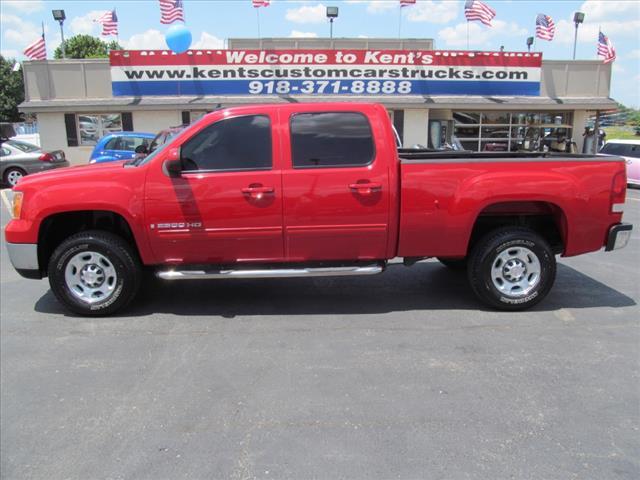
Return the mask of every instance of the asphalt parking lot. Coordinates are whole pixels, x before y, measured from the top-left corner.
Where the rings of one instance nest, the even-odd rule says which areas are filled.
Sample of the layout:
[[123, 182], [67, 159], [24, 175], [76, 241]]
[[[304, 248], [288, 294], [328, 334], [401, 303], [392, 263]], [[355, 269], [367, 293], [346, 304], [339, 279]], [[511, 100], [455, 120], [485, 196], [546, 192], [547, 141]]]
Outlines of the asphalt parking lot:
[[[24, 280], [11, 268], [4, 245], [0, 246], [1, 382], [1, 477], [8, 479], [214, 479], [288, 478], [423, 479], [640, 479], [640, 189], [628, 193], [625, 219], [636, 226], [627, 249], [560, 260], [557, 282], [547, 300], [530, 311], [513, 314], [488, 310], [478, 305], [462, 276], [434, 262], [395, 268], [380, 276], [328, 279], [292, 279], [165, 284], [149, 280], [135, 304], [120, 317], [92, 319], [69, 316], [55, 301], [46, 281]], [[2, 226], [9, 218], [2, 207]]]

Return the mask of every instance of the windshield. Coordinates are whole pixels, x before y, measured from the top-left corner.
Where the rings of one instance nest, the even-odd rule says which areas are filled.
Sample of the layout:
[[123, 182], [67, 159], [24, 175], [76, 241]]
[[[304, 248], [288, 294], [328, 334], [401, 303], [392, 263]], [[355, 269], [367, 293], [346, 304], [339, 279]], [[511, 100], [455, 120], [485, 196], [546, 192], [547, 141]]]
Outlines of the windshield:
[[640, 145], [637, 145], [626, 143], [609, 142], [604, 145], [600, 151], [600, 153], [611, 155], [626, 156], [637, 157], [640, 150]]
[[41, 148], [35, 145], [25, 142], [14, 140], [9, 140], [5, 142], [5, 143], [26, 153], [29, 153], [42, 150]]
[[136, 166], [145, 164], [146, 163], [154, 158], [159, 153], [165, 149], [169, 144], [169, 142], [166, 142], [160, 145], [148, 155], [144, 157], [135, 160], [135, 161], [131, 163]]

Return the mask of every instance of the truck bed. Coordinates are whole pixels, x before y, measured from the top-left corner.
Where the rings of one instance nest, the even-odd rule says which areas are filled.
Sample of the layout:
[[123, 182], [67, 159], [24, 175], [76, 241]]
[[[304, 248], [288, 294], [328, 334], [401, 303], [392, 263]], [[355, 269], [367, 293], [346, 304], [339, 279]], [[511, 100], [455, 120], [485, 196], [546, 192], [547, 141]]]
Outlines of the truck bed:
[[621, 215], [610, 211], [610, 198], [613, 178], [624, 173], [624, 161], [618, 157], [542, 152], [478, 152], [417, 150], [412, 152], [398, 151], [401, 187], [398, 255], [409, 257], [431, 256], [457, 258], [465, 256], [477, 220], [484, 215], [501, 216], [543, 215], [559, 227], [562, 237], [562, 255], [571, 256], [601, 249], [605, 242], [605, 234], [610, 226], [620, 221]]

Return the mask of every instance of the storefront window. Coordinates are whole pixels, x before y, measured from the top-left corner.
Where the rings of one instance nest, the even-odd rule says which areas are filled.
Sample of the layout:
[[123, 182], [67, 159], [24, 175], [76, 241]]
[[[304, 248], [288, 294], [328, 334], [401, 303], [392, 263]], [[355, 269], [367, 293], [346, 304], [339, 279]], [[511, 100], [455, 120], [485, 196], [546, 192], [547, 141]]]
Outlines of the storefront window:
[[481, 114], [482, 124], [496, 124], [509, 125], [510, 121], [510, 112], [487, 112]]
[[466, 149], [477, 151], [568, 151], [568, 145], [572, 140], [572, 112], [499, 112], [454, 112], [454, 135]]
[[79, 136], [79, 145], [95, 145], [99, 139], [108, 133], [122, 131], [122, 116], [118, 113], [112, 114], [81, 114], [77, 115], [77, 120]]

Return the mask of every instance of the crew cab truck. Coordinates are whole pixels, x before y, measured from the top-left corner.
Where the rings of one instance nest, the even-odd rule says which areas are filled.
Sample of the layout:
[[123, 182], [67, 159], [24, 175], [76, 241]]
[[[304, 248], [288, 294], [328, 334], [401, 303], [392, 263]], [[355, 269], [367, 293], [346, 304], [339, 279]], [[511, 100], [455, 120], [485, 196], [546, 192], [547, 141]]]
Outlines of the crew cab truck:
[[441, 152], [398, 150], [387, 112], [381, 105], [349, 103], [243, 106], [212, 112], [144, 159], [73, 168], [26, 177], [14, 188], [13, 218], [4, 231], [11, 260], [18, 272], [28, 278], [48, 277], [52, 291], [71, 311], [85, 315], [110, 314], [126, 306], [136, 296], [144, 268], [152, 268], [160, 279], [168, 280], [366, 275], [381, 273], [397, 256], [408, 266], [427, 257], [437, 257], [451, 267], [466, 267], [471, 287], [479, 299], [496, 308], [513, 311], [530, 307], [545, 297], [555, 280], [557, 254], [568, 256], [623, 247], [628, 241], [632, 226], [621, 221], [626, 191], [625, 161], [614, 157], [548, 154]]

